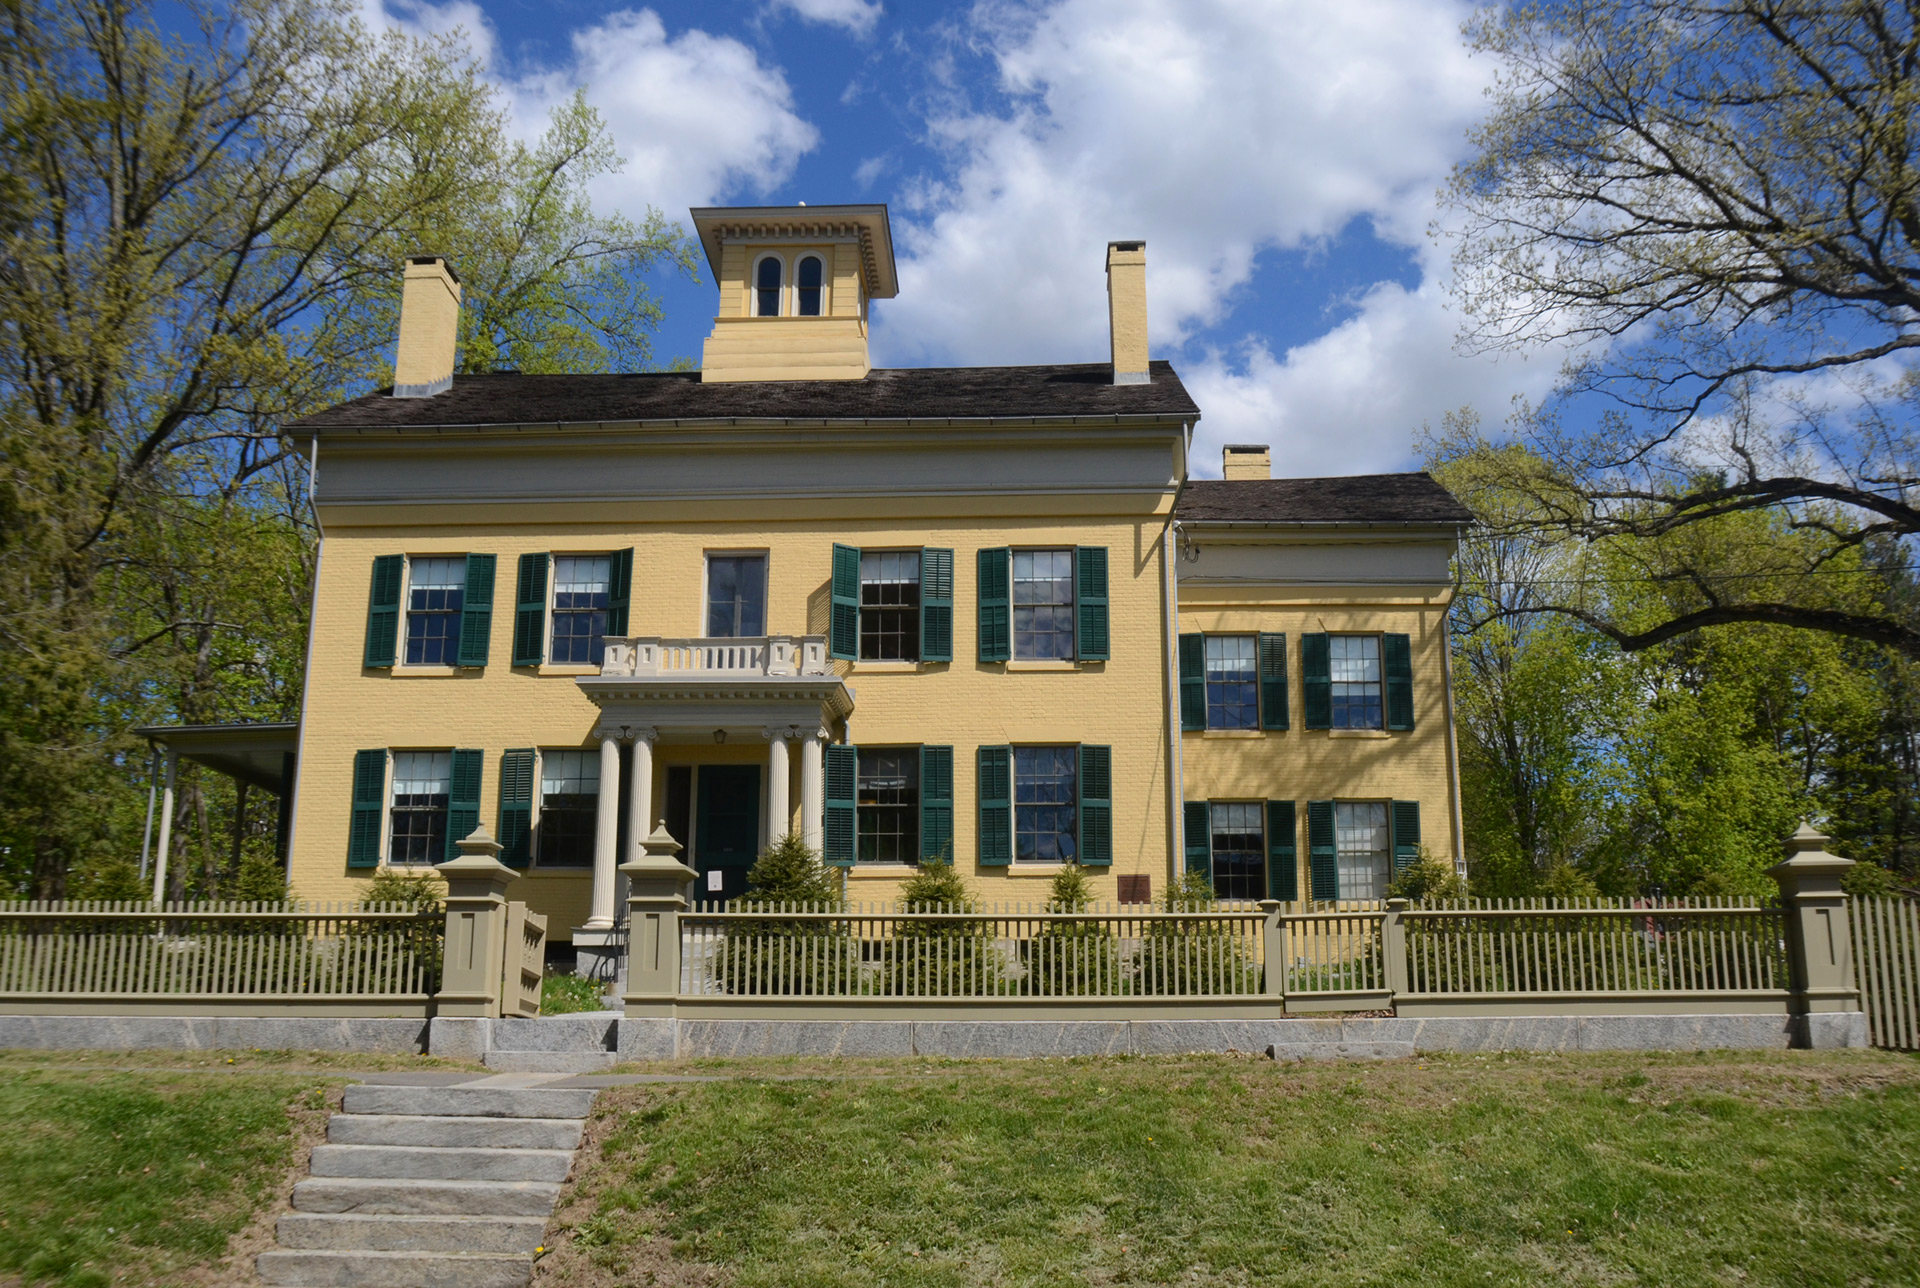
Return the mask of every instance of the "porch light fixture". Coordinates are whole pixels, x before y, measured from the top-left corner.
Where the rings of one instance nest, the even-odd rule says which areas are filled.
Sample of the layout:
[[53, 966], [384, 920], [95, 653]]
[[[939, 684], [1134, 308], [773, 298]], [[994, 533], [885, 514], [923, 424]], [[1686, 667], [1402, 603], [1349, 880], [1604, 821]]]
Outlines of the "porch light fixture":
[[716, 745], [721, 745], [725, 743], [726, 739], [726, 731], [722, 728], [716, 728], [713, 733], [713, 740]]

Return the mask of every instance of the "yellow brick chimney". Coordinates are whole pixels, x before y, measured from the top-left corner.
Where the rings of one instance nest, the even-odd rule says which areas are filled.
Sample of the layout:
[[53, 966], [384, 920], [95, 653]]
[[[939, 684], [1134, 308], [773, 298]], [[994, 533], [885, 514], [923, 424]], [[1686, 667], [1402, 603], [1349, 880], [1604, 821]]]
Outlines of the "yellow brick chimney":
[[1227, 480], [1263, 480], [1271, 478], [1270, 450], [1266, 444], [1238, 444], [1225, 446], [1223, 453], [1223, 478]]
[[429, 397], [449, 389], [456, 360], [461, 286], [448, 263], [439, 256], [413, 256], [406, 261], [394, 381], [393, 396], [407, 398]]
[[1116, 241], [1109, 243], [1107, 254], [1107, 284], [1109, 297], [1112, 375], [1113, 384], [1149, 384], [1147, 317], [1145, 282], [1145, 250], [1143, 241]]

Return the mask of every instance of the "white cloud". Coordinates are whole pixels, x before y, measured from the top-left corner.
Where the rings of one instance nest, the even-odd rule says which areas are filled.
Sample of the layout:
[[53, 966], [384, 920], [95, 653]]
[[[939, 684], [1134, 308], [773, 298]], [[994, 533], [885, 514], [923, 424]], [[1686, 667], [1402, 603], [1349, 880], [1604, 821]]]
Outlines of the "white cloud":
[[490, 21], [472, 0], [437, 5], [418, 0], [363, 0], [369, 21], [430, 34], [462, 28], [472, 50], [504, 94], [518, 133], [530, 139], [543, 131], [552, 108], [584, 84], [589, 102], [603, 114], [625, 164], [621, 173], [601, 179], [594, 195], [600, 205], [638, 216], [649, 203], [678, 220], [688, 208], [743, 196], [757, 198], [789, 178], [800, 156], [818, 144], [818, 131], [794, 111], [791, 90], [779, 67], [762, 64], [754, 50], [736, 39], [693, 29], [672, 36], [651, 9], [621, 10], [571, 34], [570, 56], [556, 65], [514, 66], [503, 56]]
[[771, 0], [770, 8], [787, 9], [810, 21], [840, 26], [859, 36], [864, 36], [870, 32], [884, 11], [880, 3], [870, 3], [866, 0]]
[[[1219, 442], [1271, 440], [1289, 472], [1341, 472], [1397, 466], [1410, 456], [1411, 430], [1461, 402], [1476, 402], [1497, 424], [1515, 377], [1511, 366], [1457, 356], [1439, 279], [1445, 260], [1425, 244], [1434, 192], [1464, 147], [1464, 128], [1482, 112], [1486, 67], [1470, 61], [1458, 34], [1465, 6], [1455, 0], [1278, 0], [1059, 0], [1055, 4], [977, 10], [972, 36], [992, 50], [1007, 107], [950, 113], [931, 122], [951, 167], [898, 209], [901, 297], [878, 307], [874, 343], [887, 363], [1088, 361], [1106, 355], [1103, 254], [1108, 239], [1145, 237], [1153, 356], [1177, 358], [1203, 412], [1201, 469], [1217, 474]], [[1265, 339], [1231, 323], [1263, 251], [1310, 249], [1364, 217], [1381, 239], [1417, 250], [1425, 281], [1412, 291], [1384, 283], [1363, 296], [1358, 313], [1314, 341], [1276, 357]], [[1221, 345], [1223, 329], [1236, 337], [1232, 361], [1202, 347]]]

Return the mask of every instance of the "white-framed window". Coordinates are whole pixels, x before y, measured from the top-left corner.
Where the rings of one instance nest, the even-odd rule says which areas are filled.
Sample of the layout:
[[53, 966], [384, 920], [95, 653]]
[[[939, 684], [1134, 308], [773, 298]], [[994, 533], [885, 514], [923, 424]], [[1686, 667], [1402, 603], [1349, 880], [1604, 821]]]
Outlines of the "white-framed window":
[[1215, 897], [1226, 900], [1258, 900], [1266, 897], [1264, 806], [1261, 802], [1212, 802], [1210, 806], [1210, 842], [1212, 865], [1211, 873]]
[[1015, 746], [1013, 750], [1015, 863], [1065, 863], [1077, 860], [1078, 748], [1074, 746]]
[[1338, 802], [1334, 806], [1338, 897], [1344, 900], [1368, 900], [1384, 898], [1390, 878], [1390, 842], [1387, 804], [1383, 802]]
[[1211, 729], [1257, 729], [1259, 724], [1258, 681], [1256, 639], [1254, 635], [1208, 635], [1204, 637], [1207, 715], [1206, 728]]
[[763, 553], [709, 553], [707, 557], [706, 636], [727, 638], [756, 637], [766, 634], [767, 556]]
[[782, 300], [785, 283], [785, 263], [779, 255], [768, 254], [761, 257], [754, 266], [753, 285], [754, 317], [777, 317], [783, 315]]
[[611, 586], [611, 557], [606, 555], [555, 555], [549, 660], [557, 664], [599, 665], [602, 661]]
[[1332, 635], [1329, 639], [1329, 655], [1332, 727], [1336, 729], [1380, 729], [1384, 728], [1381, 644], [1379, 635]]
[[1074, 550], [1066, 549], [1012, 551], [1013, 631], [1013, 658], [1020, 660], [1072, 660], [1075, 656]]
[[596, 837], [600, 782], [600, 756], [597, 750], [564, 749], [540, 751], [540, 790], [535, 835], [536, 866], [552, 868], [584, 868], [592, 866]]
[[399, 867], [443, 862], [446, 855], [451, 779], [451, 751], [394, 751], [391, 781], [388, 862]]
[[458, 657], [467, 562], [465, 555], [407, 558], [407, 582], [405, 642], [405, 664], [455, 666]]
[[816, 254], [806, 254], [799, 259], [795, 268], [795, 316], [813, 317], [822, 316], [825, 284], [825, 270], [823, 258]]
[[860, 552], [859, 660], [918, 661], [920, 652], [920, 608], [921, 550]]
[[920, 855], [919, 838], [920, 751], [918, 747], [872, 748], [862, 746], [857, 753], [856, 819], [858, 836], [856, 859], [859, 863], [918, 864]]

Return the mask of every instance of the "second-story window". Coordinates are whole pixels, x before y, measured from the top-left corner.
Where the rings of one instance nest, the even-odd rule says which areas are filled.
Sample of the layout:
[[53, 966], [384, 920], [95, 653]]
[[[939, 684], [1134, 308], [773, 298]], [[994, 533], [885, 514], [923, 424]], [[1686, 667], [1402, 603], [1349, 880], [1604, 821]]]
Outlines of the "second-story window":
[[765, 635], [766, 556], [762, 555], [709, 555], [706, 634], [710, 637], [752, 637]]
[[823, 264], [818, 256], [806, 256], [799, 261], [796, 272], [796, 316], [820, 316], [822, 308]]
[[1332, 729], [1382, 729], [1383, 723], [1382, 680], [1380, 637], [1372, 635], [1332, 635], [1329, 640], [1329, 673], [1331, 685]]
[[1024, 660], [1072, 660], [1075, 655], [1075, 600], [1073, 578], [1074, 552], [1070, 549], [1053, 550], [1017, 550], [1013, 552], [1013, 658]]
[[1252, 635], [1209, 635], [1205, 636], [1207, 723], [1208, 729], [1256, 729], [1259, 725], [1255, 639]]
[[611, 559], [607, 556], [556, 556], [554, 562], [554, 586], [551, 659], [554, 663], [599, 665], [602, 661], [611, 583]]
[[760, 260], [755, 269], [755, 315], [763, 317], [777, 317], [781, 314], [780, 301], [783, 273], [780, 258], [769, 256]]
[[405, 661], [411, 665], [455, 665], [459, 649], [467, 560], [462, 556], [409, 559]]
[[861, 552], [860, 624], [859, 659], [918, 661], [920, 650], [920, 620], [919, 606], [921, 551], [865, 551]]

